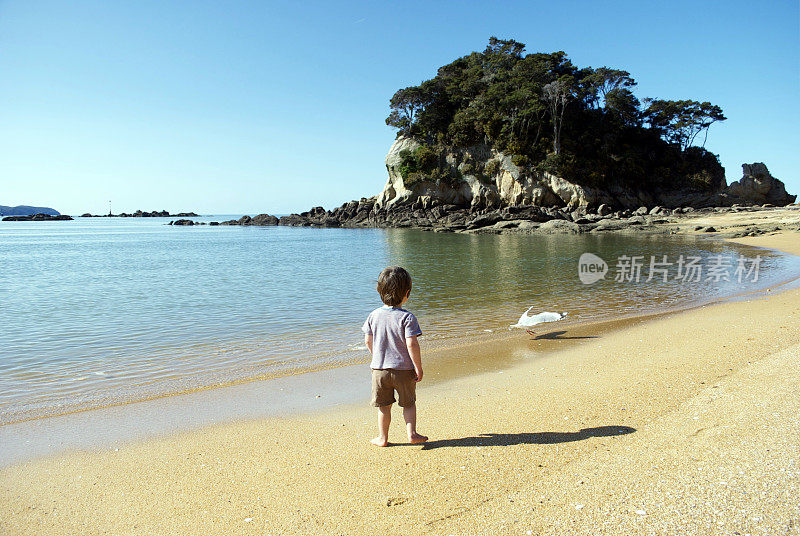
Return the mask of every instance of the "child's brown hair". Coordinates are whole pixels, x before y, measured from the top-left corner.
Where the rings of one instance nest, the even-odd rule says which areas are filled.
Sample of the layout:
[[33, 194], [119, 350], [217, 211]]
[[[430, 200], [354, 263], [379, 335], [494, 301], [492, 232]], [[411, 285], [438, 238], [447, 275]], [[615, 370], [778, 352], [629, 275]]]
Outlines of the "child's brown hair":
[[377, 286], [377, 290], [384, 304], [394, 307], [399, 307], [405, 297], [412, 287], [412, 281], [408, 272], [403, 268], [399, 266], [391, 266], [384, 269], [379, 276]]

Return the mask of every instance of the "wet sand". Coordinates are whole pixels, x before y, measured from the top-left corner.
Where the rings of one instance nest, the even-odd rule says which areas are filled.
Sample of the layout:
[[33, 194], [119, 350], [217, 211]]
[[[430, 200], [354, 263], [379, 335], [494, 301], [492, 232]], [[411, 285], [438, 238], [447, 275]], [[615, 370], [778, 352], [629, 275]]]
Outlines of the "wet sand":
[[[308, 414], [219, 425], [106, 449], [58, 455], [0, 469], [0, 534], [545, 534], [586, 533], [791, 534], [800, 532], [800, 421], [800, 289], [794, 288], [757, 300], [728, 302], [632, 322], [619, 329], [575, 331], [551, 327], [535, 340], [500, 341], [453, 351], [453, 366], [468, 366], [475, 351], [504, 360], [504, 371], [480, 371], [443, 381], [423, 381], [418, 388], [419, 430], [432, 438], [425, 446], [404, 444], [402, 416], [395, 407], [388, 449], [368, 444], [375, 433], [375, 410], [360, 404], [342, 405]], [[736, 239], [743, 243], [800, 254], [800, 232], [783, 233]]]

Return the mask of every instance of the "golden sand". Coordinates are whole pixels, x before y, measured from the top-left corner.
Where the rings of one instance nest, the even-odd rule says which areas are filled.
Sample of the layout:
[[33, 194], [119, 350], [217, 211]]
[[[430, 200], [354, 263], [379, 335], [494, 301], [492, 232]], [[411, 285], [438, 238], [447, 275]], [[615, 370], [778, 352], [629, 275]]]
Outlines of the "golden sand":
[[[403, 444], [403, 424], [399, 408], [395, 408], [388, 449], [369, 445], [376, 431], [376, 411], [364, 405], [339, 407], [299, 417], [242, 422], [131, 444], [115, 450], [65, 454], [0, 470], [0, 534], [114, 534], [379, 534], [800, 534], [800, 288], [752, 301], [732, 301], [633, 323], [622, 329], [602, 332], [547, 353], [537, 352], [537, 344], [558, 345], [551, 338], [481, 346], [481, 351], [524, 355], [502, 372], [484, 372], [426, 385], [424, 380], [418, 387], [419, 430], [432, 438], [425, 446]], [[786, 232], [736, 240], [800, 254], [800, 232]]]

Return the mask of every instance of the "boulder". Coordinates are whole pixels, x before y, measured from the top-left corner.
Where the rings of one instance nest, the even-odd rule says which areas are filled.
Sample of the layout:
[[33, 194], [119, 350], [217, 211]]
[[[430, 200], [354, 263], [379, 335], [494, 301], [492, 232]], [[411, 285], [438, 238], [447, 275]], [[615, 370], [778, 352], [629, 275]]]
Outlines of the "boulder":
[[599, 206], [597, 210], [597, 214], [601, 216], [606, 216], [612, 213], [613, 212], [610, 206], [604, 203]]
[[794, 203], [797, 196], [787, 194], [784, 183], [771, 175], [764, 163], [742, 164], [743, 175], [741, 179], [730, 184], [725, 192], [739, 203], [760, 204], [768, 203], [778, 206], [783, 206]]
[[467, 223], [467, 229], [473, 229], [490, 226], [495, 224], [503, 219], [500, 213], [496, 212], [491, 212], [491, 213], [479, 216], [473, 219]]
[[259, 214], [250, 220], [250, 225], [263, 226], [271, 226], [278, 225], [279, 219], [275, 216], [268, 214]]

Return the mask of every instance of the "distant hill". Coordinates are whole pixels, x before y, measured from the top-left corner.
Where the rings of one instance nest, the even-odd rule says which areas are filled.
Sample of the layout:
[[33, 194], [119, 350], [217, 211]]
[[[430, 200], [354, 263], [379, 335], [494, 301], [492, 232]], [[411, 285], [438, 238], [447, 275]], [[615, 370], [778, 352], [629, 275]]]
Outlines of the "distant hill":
[[38, 207], [23, 205], [15, 206], [13, 207], [0, 205], [0, 215], [7, 216], [11, 215], [16, 216], [21, 216], [32, 215], [40, 213], [56, 216], [61, 214], [53, 208], [45, 207]]

